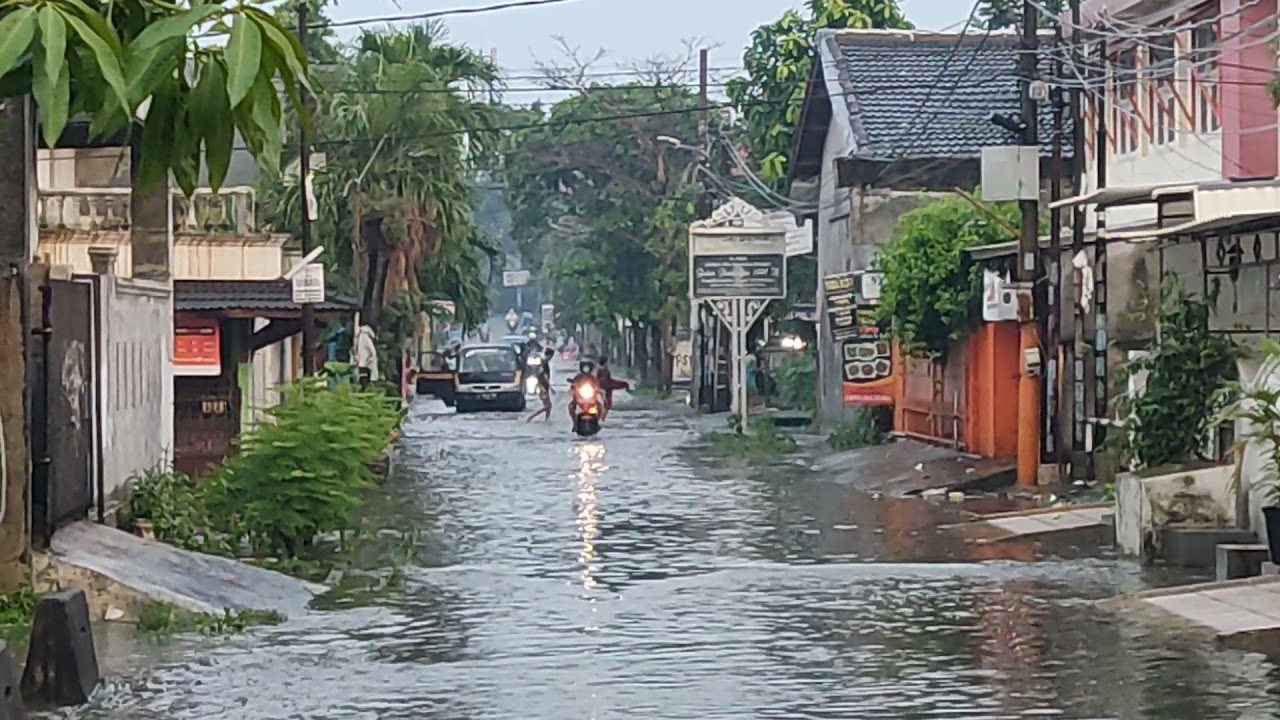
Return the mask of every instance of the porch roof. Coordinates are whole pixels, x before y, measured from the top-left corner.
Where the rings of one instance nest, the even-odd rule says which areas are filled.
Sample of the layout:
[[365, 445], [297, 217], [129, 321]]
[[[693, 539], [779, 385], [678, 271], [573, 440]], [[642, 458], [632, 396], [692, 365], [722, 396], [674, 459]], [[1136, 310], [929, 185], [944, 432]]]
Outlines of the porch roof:
[[1209, 233], [1234, 233], [1258, 230], [1261, 226], [1280, 227], [1280, 211], [1272, 210], [1238, 212], [1223, 216], [1218, 216], [1195, 220], [1161, 228], [1152, 227], [1132, 229], [1103, 230], [1101, 234], [1103, 238], [1110, 240], [1134, 240], [1165, 239], [1180, 236], [1191, 236]]
[[[292, 317], [301, 315], [303, 307], [293, 302], [291, 284], [284, 280], [240, 280], [230, 281], [208, 280], [176, 280], [174, 284], [174, 311], [179, 312], [205, 312], [241, 313], [264, 317]], [[329, 314], [352, 314], [358, 310], [357, 302], [341, 296], [329, 295], [325, 302], [315, 305], [315, 312]]]

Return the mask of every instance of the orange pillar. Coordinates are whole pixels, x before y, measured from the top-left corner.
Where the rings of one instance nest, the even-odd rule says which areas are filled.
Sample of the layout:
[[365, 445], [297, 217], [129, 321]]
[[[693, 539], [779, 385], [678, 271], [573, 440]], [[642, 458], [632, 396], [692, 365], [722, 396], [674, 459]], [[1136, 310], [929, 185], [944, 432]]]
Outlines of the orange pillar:
[[1040, 377], [1027, 372], [1025, 358], [1028, 350], [1039, 349], [1038, 328], [1036, 322], [1022, 322], [1020, 326], [1020, 346], [1023, 356], [1018, 358], [1020, 370], [1018, 386], [1017, 481], [1019, 485], [1034, 486], [1038, 484], [1038, 470], [1040, 459]]

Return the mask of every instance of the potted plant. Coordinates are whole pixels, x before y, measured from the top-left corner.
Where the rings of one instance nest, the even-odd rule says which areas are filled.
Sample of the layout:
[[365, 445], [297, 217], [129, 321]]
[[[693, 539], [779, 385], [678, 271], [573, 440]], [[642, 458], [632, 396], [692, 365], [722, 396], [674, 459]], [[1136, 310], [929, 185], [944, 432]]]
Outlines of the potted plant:
[[1233, 449], [1236, 459], [1234, 483], [1239, 505], [1246, 509], [1241, 515], [1247, 515], [1248, 498], [1242, 487], [1241, 480], [1245, 450], [1252, 444], [1261, 452], [1263, 474], [1250, 485], [1260, 486], [1266, 538], [1272, 563], [1280, 563], [1280, 344], [1270, 340], [1263, 340], [1262, 359], [1258, 372], [1250, 381], [1233, 383], [1226, 390], [1224, 421], [1238, 421], [1243, 426], [1240, 438]]

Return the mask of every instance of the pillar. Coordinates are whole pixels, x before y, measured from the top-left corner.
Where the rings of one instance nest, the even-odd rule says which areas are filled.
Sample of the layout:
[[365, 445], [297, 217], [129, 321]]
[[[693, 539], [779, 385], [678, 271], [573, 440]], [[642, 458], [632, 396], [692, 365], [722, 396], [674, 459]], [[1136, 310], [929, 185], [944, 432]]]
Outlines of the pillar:
[[1275, 68], [1275, 43], [1268, 40], [1274, 34], [1277, 12], [1277, 0], [1222, 0], [1219, 37], [1223, 38], [1219, 63], [1219, 97], [1222, 132], [1222, 174], [1224, 178], [1268, 178], [1277, 176], [1280, 162], [1276, 124], [1277, 112], [1270, 88]]
[[28, 344], [30, 337], [27, 304], [31, 296], [27, 279], [35, 243], [35, 198], [36, 186], [34, 106], [27, 98], [0, 99], [0, 196], [0, 359], [0, 421], [3, 425], [2, 501], [0, 515], [0, 592], [13, 591], [22, 581], [30, 539], [26, 501], [30, 479]]

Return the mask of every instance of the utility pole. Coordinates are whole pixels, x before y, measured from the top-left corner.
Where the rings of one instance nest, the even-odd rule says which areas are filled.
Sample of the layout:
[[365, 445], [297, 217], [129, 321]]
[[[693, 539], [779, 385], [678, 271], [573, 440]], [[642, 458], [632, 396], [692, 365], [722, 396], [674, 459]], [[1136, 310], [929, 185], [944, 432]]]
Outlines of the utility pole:
[[1043, 396], [1045, 403], [1041, 410], [1042, 426], [1044, 430], [1044, 460], [1057, 463], [1059, 480], [1064, 476], [1064, 469], [1059, 411], [1062, 384], [1060, 331], [1061, 317], [1062, 257], [1061, 237], [1063, 226], [1061, 209], [1051, 206], [1063, 197], [1063, 153], [1064, 127], [1067, 99], [1060, 85], [1064, 72], [1061, 56], [1063, 49], [1063, 31], [1060, 23], [1055, 36], [1055, 47], [1051, 96], [1053, 105], [1053, 124], [1050, 199], [1051, 204], [1049, 254], [1046, 265], [1049, 275], [1046, 292], [1046, 315], [1043, 322], [1045, 337], [1044, 347], [1047, 354]]
[[[1023, 355], [1023, 367], [1019, 377], [1017, 466], [1017, 480], [1020, 485], [1037, 485], [1040, 460], [1040, 399], [1039, 378], [1031, 374], [1026, 358], [1040, 350], [1037, 321], [1033, 316], [1020, 321], [1020, 345]], [[1038, 77], [1038, 8], [1029, 0], [1024, 0], [1022, 10], [1022, 44], [1019, 65], [1022, 131], [1021, 146], [1035, 148], [1039, 154], [1038, 121], [1038, 107], [1030, 92], [1031, 84]], [[1033, 288], [1039, 271], [1039, 192], [1033, 199], [1020, 199], [1021, 219], [1018, 247], [1017, 280], [1023, 288]]]
[[[310, 146], [309, 130], [308, 125], [310, 117], [300, 118], [299, 133], [299, 184], [302, 207], [300, 240], [304, 257], [312, 251], [311, 223], [312, 222]], [[314, 305], [307, 303], [302, 306], [302, 357], [304, 373], [309, 376], [316, 373], [316, 346]], [[306, 50], [308, 43], [308, 9], [305, 0], [299, 0], [297, 9], [298, 37], [301, 46]], [[314, 106], [311, 98], [304, 85], [300, 84], [299, 89], [304, 105], [309, 111], [313, 111]]]
[[[719, 343], [708, 338], [708, 332], [713, 333], [712, 338], [718, 339], [718, 322], [707, 314], [704, 307], [691, 296], [690, 301], [691, 310], [690, 325], [693, 353], [690, 382], [691, 404], [694, 410], [699, 410], [704, 403], [714, 407], [715, 400], [715, 370], [718, 366], [718, 351]], [[698, 133], [698, 170], [707, 171], [706, 165], [710, 150], [709, 59], [709, 50], [704, 48], [699, 51], [699, 95], [700, 107]], [[699, 183], [696, 205], [698, 219], [709, 218], [711, 211], [709, 194], [703, 183], [703, 172], [696, 172], [694, 181]], [[707, 384], [706, 359], [709, 352], [713, 358], [710, 375], [710, 398], [703, 397]]]
[[[1103, 236], [1106, 226], [1106, 211], [1099, 208], [1096, 212], [1096, 232], [1094, 240], [1093, 349], [1094, 386], [1093, 391], [1093, 419], [1089, 425], [1089, 480], [1097, 479], [1096, 452], [1106, 441], [1106, 419], [1109, 413], [1108, 403], [1107, 356], [1109, 342], [1107, 334], [1107, 244]], [[1096, 188], [1100, 190], [1107, 187], [1107, 171], [1108, 129], [1106, 118], [1109, 110], [1104, 93], [1099, 93], [1097, 98], [1095, 147], [1096, 169]], [[1099, 35], [1097, 60], [1098, 67], [1105, 67], [1107, 55], [1107, 41], [1105, 35]]]
[[[1072, 416], [1071, 473], [1072, 479], [1079, 479], [1076, 464], [1083, 456], [1085, 447], [1085, 375], [1083, 355], [1085, 328], [1083, 311], [1080, 304], [1083, 289], [1079, 282], [1073, 282], [1074, 291], [1073, 314], [1074, 339], [1070, 347], [1072, 379]], [[1074, 193], [1078, 196], [1084, 192], [1085, 166], [1085, 141], [1083, 105], [1084, 95], [1081, 87], [1071, 89], [1071, 102], [1073, 137], [1073, 156], [1075, 184]], [[1070, 8], [1072, 21], [1070, 61], [1075, 69], [1083, 66], [1080, 0], [1071, 0]], [[1073, 259], [1083, 253], [1086, 216], [1083, 204], [1076, 204], [1072, 210], [1072, 235], [1071, 250]]]

